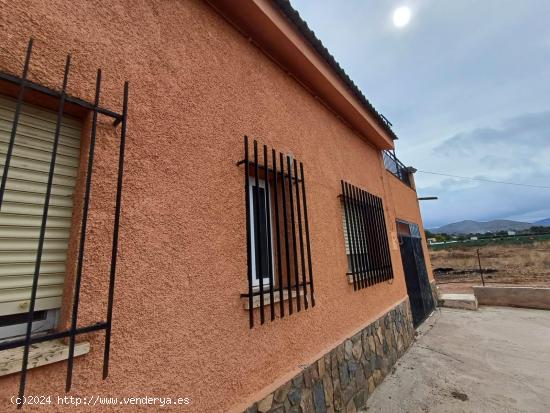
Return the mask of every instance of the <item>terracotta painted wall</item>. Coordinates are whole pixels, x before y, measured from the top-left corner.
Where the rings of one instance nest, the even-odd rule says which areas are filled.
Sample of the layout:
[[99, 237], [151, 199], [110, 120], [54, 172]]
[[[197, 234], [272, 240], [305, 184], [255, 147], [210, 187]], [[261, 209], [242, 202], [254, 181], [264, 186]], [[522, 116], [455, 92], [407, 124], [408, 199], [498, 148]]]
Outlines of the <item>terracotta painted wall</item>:
[[[300, 365], [312, 361], [387, 311], [407, 295], [395, 237], [391, 249], [396, 280], [354, 293], [345, 276], [346, 265], [339, 199], [341, 178], [384, 198], [389, 231], [395, 236], [395, 213], [420, 223], [414, 194], [387, 179], [379, 153], [361, 139], [297, 83], [202, 1], [144, 2], [38, 1], [1, 3], [0, 26], [0, 70], [20, 74], [26, 43], [32, 35], [36, 45], [30, 70], [31, 79], [50, 87], [59, 88], [66, 51], [73, 52], [73, 66], [69, 82], [69, 94], [92, 101], [96, 67], [104, 70], [103, 105], [120, 111], [123, 80], [130, 80], [130, 102], [118, 273], [116, 289], [110, 378], [101, 381], [102, 334], [90, 335], [91, 353], [76, 360], [72, 395], [191, 397], [193, 403], [185, 411], [216, 412], [247, 405], [298, 371]], [[242, 157], [242, 135], [247, 134], [283, 152], [291, 151], [305, 165], [314, 275], [317, 304], [314, 309], [250, 330], [239, 294], [246, 291], [246, 251], [243, 170], [234, 164]], [[98, 142], [92, 197], [89, 239], [81, 299], [81, 325], [104, 318], [105, 312], [114, 198], [114, 177], [118, 143], [115, 132], [104, 118]], [[29, 371], [27, 395], [63, 394], [66, 362]], [[18, 375], [0, 378], [0, 410], [15, 410], [7, 399], [17, 391]], [[72, 405], [58, 410], [78, 411]]]
[[430, 281], [434, 281], [432, 267], [421, 215], [416, 191], [403, 184], [401, 181], [388, 172], [386, 172], [385, 182], [392, 200], [391, 204], [393, 208], [393, 214], [399, 219], [418, 224], [422, 238], [422, 245], [428, 273]]

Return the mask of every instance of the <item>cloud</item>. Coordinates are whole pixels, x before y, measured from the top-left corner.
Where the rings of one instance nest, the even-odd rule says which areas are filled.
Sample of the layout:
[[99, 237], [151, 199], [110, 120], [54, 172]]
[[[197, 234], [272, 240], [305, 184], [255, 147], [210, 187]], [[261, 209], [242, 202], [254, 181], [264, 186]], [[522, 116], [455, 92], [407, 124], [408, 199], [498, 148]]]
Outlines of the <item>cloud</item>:
[[546, 190], [486, 183], [468, 182], [458, 180], [443, 180], [440, 184], [419, 189], [419, 193], [439, 196], [439, 200], [420, 202], [426, 228], [437, 227], [448, 223], [468, 219], [487, 221], [494, 219], [515, 219], [531, 222], [545, 218], [550, 217], [550, 189]]
[[457, 134], [445, 140], [433, 148], [432, 154], [436, 157], [443, 157], [448, 161], [475, 160], [478, 165], [487, 171], [488, 175], [507, 176], [521, 172], [531, 172], [535, 170], [545, 170], [548, 166], [548, 162], [540, 154], [548, 149], [548, 144], [550, 140], [550, 111], [535, 113], [529, 113], [505, 120], [497, 127], [478, 128], [471, 131]]
[[[548, 16], [550, 12], [550, 0], [471, 0], [451, 1], [429, 0], [407, 0], [405, 4], [413, 9], [413, 17], [405, 29], [397, 30], [392, 26], [391, 17], [394, 8], [404, 4], [401, 0], [372, 1], [350, 0], [345, 2], [292, 0], [293, 4], [330, 51], [377, 109], [390, 119], [398, 136], [397, 155], [403, 162], [422, 170], [532, 184], [550, 185], [550, 84], [547, 80], [550, 57]], [[455, 180], [418, 173], [416, 178], [419, 195], [440, 195], [440, 201], [428, 201], [421, 203], [427, 227], [467, 219], [486, 219], [516, 217], [533, 219], [550, 217], [550, 190], [546, 190]]]
[[[530, 185], [550, 186], [550, 145], [550, 111], [528, 113], [502, 121], [498, 126], [479, 128], [457, 134], [444, 140], [432, 149], [432, 155], [437, 172]], [[417, 175], [418, 191], [423, 194], [438, 195], [441, 200], [432, 204], [422, 203], [422, 209], [427, 228], [463, 219], [488, 220], [499, 218], [506, 219], [522, 219], [530, 221], [550, 217], [550, 189], [535, 188], [458, 179], [447, 179], [437, 176], [433, 177], [421, 173]]]
[[434, 147], [434, 154], [448, 154], [453, 151], [460, 151], [465, 154], [472, 154], [479, 145], [491, 146], [512, 144], [515, 148], [528, 149], [532, 150], [534, 145], [539, 146], [546, 145], [548, 141], [548, 137], [550, 133], [550, 110], [537, 113], [528, 113], [502, 121], [500, 127], [491, 127], [479, 128], [463, 133], [457, 134]]

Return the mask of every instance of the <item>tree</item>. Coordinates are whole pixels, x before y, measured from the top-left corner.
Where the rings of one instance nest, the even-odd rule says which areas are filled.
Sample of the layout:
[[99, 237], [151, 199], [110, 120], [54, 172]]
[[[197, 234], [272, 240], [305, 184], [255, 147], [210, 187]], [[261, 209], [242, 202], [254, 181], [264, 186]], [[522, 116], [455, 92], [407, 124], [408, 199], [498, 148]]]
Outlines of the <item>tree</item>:
[[436, 234], [433, 233], [428, 230], [425, 230], [425, 235], [426, 239], [432, 238], [436, 238]]

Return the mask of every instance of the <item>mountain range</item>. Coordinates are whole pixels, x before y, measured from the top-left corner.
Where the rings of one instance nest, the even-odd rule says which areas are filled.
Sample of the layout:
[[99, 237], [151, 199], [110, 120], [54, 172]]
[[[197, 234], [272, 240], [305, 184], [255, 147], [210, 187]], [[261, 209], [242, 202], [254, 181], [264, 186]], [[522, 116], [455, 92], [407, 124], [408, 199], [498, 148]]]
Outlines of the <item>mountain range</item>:
[[550, 218], [548, 218], [538, 221], [537, 221], [532, 225], [541, 226], [550, 226]]
[[485, 222], [481, 221], [466, 220], [445, 225], [437, 228], [429, 229], [429, 231], [433, 233], [462, 234], [469, 234], [504, 231], [515, 231], [526, 230], [533, 226], [546, 226], [550, 227], [550, 217], [533, 223], [524, 222], [509, 220], [494, 220]]

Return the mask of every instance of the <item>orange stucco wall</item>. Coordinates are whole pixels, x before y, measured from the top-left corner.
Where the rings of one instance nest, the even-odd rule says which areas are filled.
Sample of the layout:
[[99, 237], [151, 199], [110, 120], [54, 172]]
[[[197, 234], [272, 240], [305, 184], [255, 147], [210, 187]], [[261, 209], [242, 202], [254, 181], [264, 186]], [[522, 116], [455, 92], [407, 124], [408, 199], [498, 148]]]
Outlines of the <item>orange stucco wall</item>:
[[[32, 80], [59, 89], [66, 52], [72, 51], [73, 65], [69, 83], [70, 94], [92, 101], [96, 67], [103, 68], [102, 104], [117, 111], [121, 108], [123, 80], [131, 83], [119, 261], [116, 289], [110, 377], [101, 381], [103, 334], [90, 335], [91, 353], [75, 360], [72, 395], [191, 397], [192, 403], [184, 411], [211, 412], [232, 410], [262, 396], [267, 386], [284, 382], [285, 378], [407, 297], [395, 235], [396, 215], [421, 223], [414, 192], [387, 177], [379, 153], [368, 144], [202, 1], [152, 2], [111, 1], [107, 3], [72, 0], [4, 3], [0, 13], [0, 70], [19, 75], [28, 37], [33, 36], [36, 44], [30, 71]], [[243, 170], [234, 164], [242, 158], [242, 135], [252, 136], [284, 153], [292, 152], [305, 166], [316, 300], [315, 308], [250, 330], [239, 294], [246, 291], [246, 251]], [[346, 264], [339, 199], [341, 178], [384, 198], [395, 279], [355, 293], [345, 278]], [[106, 304], [118, 139], [108, 120], [102, 118], [94, 174], [88, 244], [81, 298], [81, 325], [104, 318]], [[29, 371], [27, 395], [63, 395], [65, 363], [57, 363]], [[0, 411], [14, 410], [8, 399], [17, 392], [18, 375], [0, 377]], [[56, 407], [60, 410], [75, 411], [75, 406]]]
[[398, 219], [418, 224], [422, 238], [422, 245], [428, 274], [430, 281], [434, 281], [431, 263], [420, 210], [416, 191], [411, 189], [390, 173], [386, 171], [385, 178], [386, 187], [389, 193], [390, 199], [392, 200], [390, 208], [393, 208], [393, 214]]

